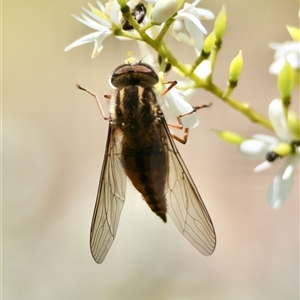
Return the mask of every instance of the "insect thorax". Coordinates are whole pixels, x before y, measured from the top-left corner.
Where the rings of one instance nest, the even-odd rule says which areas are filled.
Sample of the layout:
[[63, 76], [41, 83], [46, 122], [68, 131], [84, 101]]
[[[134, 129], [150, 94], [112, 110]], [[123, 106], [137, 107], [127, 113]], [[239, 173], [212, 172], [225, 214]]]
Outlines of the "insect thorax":
[[155, 94], [151, 87], [145, 87], [138, 85], [128, 85], [118, 90], [115, 101], [115, 120], [116, 124], [123, 133], [126, 138], [133, 139], [140, 139], [149, 135], [153, 128], [157, 122], [157, 115], [159, 108]]

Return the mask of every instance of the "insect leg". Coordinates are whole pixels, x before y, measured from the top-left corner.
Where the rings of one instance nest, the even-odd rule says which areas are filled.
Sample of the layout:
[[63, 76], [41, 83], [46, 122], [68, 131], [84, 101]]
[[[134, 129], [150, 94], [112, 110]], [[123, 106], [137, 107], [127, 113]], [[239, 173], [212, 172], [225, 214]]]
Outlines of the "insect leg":
[[[199, 106], [193, 106], [193, 110], [187, 113], [179, 115], [177, 118], [179, 120], [183, 117], [191, 114], [202, 108], [210, 107], [213, 104], [211, 103], [207, 104], [206, 104]], [[181, 121], [178, 122], [181, 124]]]
[[171, 90], [177, 83], [177, 81], [164, 81], [163, 84], [170, 84], [170, 86], [168, 86], [168, 88], [163, 92], [162, 92], [161, 96], [163, 96]]
[[[177, 118], [178, 122], [178, 124], [176, 124], [168, 123], [168, 126], [171, 127], [178, 129], [180, 129], [180, 130], [184, 128], [182, 124], [181, 119], [183, 117], [191, 114], [202, 108], [209, 107], [213, 104], [211, 103], [207, 104], [206, 104], [199, 106], [193, 106], [193, 110], [187, 113], [179, 115]], [[183, 144], [186, 144], [188, 137], [188, 132], [189, 132], [188, 128], [185, 128], [184, 131], [183, 138], [181, 138], [174, 134], [171, 134], [172, 137], [179, 142]]]
[[[83, 87], [78, 84], [77, 83], [77, 88], [86, 92], [92, 96], [93, 96], [96, 101], [97, 105], [104, 120], [109, 120], [109, 117], [105, 115], [102, 107], [97, 95], [87, 89]], [[110, 97], [105, 97], [108, 98]]]

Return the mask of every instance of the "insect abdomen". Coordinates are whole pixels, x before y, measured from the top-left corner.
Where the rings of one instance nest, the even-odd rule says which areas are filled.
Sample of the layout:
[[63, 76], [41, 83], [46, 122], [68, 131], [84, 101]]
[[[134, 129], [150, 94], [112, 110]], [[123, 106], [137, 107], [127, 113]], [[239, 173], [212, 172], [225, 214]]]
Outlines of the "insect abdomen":
[[165, 190], [167, 171], [167, 165], [166, 154], [163, 148], [161, 149], [154, 149], [151, 147], [137, 150], [135, 149], [129, 149], [123, 148], [123, 165], [127, 175], [136, 189], [140, 192], [152, 211], [158, 215], [166, 223], [166, 203]]
[[[123, 132], [122, 143], [123, 166], [128, 177], [136, 189], [140, 192], [152, 211], [162, 218], [166, 223], [166, 198], [165, 193], [167, 173], [167, 159], [166, 150], [163, 144], [161, 135], [160, 124], [158, 120], [157, 112], [159, 108], [157, 102], [155, 94], [151, 87], [139, 85], [128, 85], [118, 90], [116, 97], [114, 116], [117, 127]], [[137, 78], [138, 82], [141, 78]]]

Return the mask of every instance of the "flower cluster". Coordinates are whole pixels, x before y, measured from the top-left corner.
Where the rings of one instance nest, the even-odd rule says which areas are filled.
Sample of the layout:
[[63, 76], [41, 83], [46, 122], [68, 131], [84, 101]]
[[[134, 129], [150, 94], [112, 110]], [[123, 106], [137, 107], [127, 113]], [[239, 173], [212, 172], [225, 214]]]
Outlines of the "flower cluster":
[[[214, 18], [214, 15], [208, 10], [197, 8], [196, 5], [202, 0], [197, 0], [190, 4], [184, 3], [183, 8], [179, 9], [183, 1], [176, 0], [162, 1], [148, 0], [148, 8], [150, 11], [149, 17], [145, 17], [142, 22], [150, 36], [160, 33], [164, 23], [170, 18], [174, 17], [168, 32], [179, 41], [194, 46], [197, 52], [201, 51], [203, 46], [204, 36], [207, 32], [200, 20], [201, 18], [209, 20]], [[97, 1], [98, 8], [97, 8], [88, 3], [90, 10], [83, 8], [84, 12], [80, 17], [73, 15], [74, 18], [85, 25], [95, 30], [95, 32], [89, 34], [75, 41], [66, 47], [65, 51], [84, 44], [94, 42], [94, 49], [91, 57], [94, 58], [100, 53], [103, 48], [103, 43], [106, 38], [111, 37], [126, 37], [133, 40], [139, 40], [142, 38], [138, 35], [130, 34], [124, 30], [124, 18], [121, 12], [121, 8], [128, 7], [131, 11], [136, 12], [136, 10], [141, 9], [142, 5], [140, 0], [122, 1], [113, 0], [108, 2], [104, 5], [99, 1]], [[188, 34], [183, 33], [184, 26]], [[154, 28], [156, 30], [150, 30]]]
[[248, 139], [231, 132], [219, 131], [218, 135], [225, 141], [238, 144], [240, 152], [248, 157], [260, 159], [264, 158], [266, 159], [253, 170], [256, 172], [260, 172], [272, 166], [274, 162], [280, 158], [284, 158], [283, 166], [275, 176], [268, 190], [268, 203], [274, 208], [278, 208], [289, 196], [291, 192], [293, 183], [293, 175], [299, 163], [300, 151], [300, 123], [299, 119], [289, 108], [291, 100], [291, 93], [295, 85], [296, 79], [299, 79], [300, 55], [300, 29], [288, 26], [287, 28], [293, 40], [282, 44], [276, 43], [271, 43], [270, 47], [275, 50], [274, 61], [271, 65], [269, 71], [273, 74], [278, 75], [278, 89], [281, 95], [281, 99], [276, 99], [271, 101], [269, 107], [269, 118], [273, 130], [278, 137], [261, 134], [255, 134], [252, 138]]
[[[89, 43], [94, 43], [92, 58], [98, 56], [103, 48], [103, 44], [106, 38], [113, 37], [123, 40], [129, 40], [142, 41], [151, 46], [156, 50], [163, 59], [161, 69], [165, 70], [164, 64], [166, 64], [166, 52], [170, 52], [166, 45], [161, 47], [164, 35], [162, 34], [170, 34], [178, 41], [193, 47], [197, 55], [202, 51], [204, 40], [204, 35], [208, 33], [205, 28], [201, 23], [201, 19], [210, 20], [214, 18], [213, 13], [207, 10], [196, 7], [200, 0], [196, 0], [191, 4], [185, 3], [179, 0], [161, 1], [149, 0], [143, 2], [147, 3], [147, 10], [140, 0], [122, 1], [112, 0], [103, 5], [99, 0], [96, 7], [88, 3], [89, 9], [83, 8], [84, 12], [80, 16], [72, 15], [77, 20], [95, 31], [78, 39], [66, 47], [64, 51]], [[190, 93], [181, 91], [175, 87], [166, 96], [166, 104], [171, 110], [174, 116], [178, 116], [179, 112], [183, 114], [193, 109], [191, 105], [186, 102], [186, 94]], [[183, 122], [186, 127], [194, 127], [198, 122], [197, 116], [193, 114], [184, 118]], [[142, 58], [146, 55], [145, 62], [151, 60], [152, 65], [155, 60], [149, 55], [149, 49], [144, 47], [139, 43]], [[172, 57], [167, 60], [173, 60], [173, 64], [179, 73], [183, 73], [181, 69], [187, 66], [176, 66], [177, 60]], [[129, 15], [125, 19], [123, 11], [129, 11]], [[124, 26], [125, 22], [130, 22], [133, 24]], [[199, 63], [196, 72], [199, 72]]]
[[[273, 207], [279, 207], [290, 193], [292, 185], [292, 175], [295, 171], [296, 162], [299, 158], [300, 123], [298, 117], [290, 111], [291, 93], [295, 86], [295, 83], [299, 85], [300, 49], [299, 45], [300, 35], [299, 29], [291, 26], [287, 27], [292, 40], [283, 44], [273, 43], [269, 46], [276, 51], [274, 63], [270, 67], [270, 73], [278, 75], [278, 88], [280, 95], [279, 99], [272, 100], [269, 107], [269, 118], [265, 117], [242, 102], [234, 99], [231, 95], [237, 85], [243, 65], [242, 50], [232, 59], [227, 80], [227, 88], [223, 90], [214, 84], [212, 77], [225, 32], [227, 19], [225, 7], [222, 8], [216, 18], [212, 12], [196, 7], [201, 0], [196, 0], [190, 4], [182, 0], [129, 0], [111, 0], [104, 4], [97, 0], [97, 7], [89, 4], [89, 9], [83, 8], [84, 13], [80, 16], [72, 15], [75, 19], [95, 31], [78, 39], [65, 48], [65, 51], [89, 43], [94, 43], [92, 58], [100, 54], [107, 38], [116, 38], [120, 41], [128, 40], [137, 41], [140, 49], [140, 57], [144, 57], [143, 61], [152, 65], [157, 64], [160, 71], [157, 90], [162, 92], [165, 74], [170, 68], [184, 79], [166, 93], [164, 99], [164, 106], [170, 109], [174, 116], [187, 115], [181, 120], [185, 128], [194, 128], [199, 122], [197, 114], [188, 114], [194, 109], [186, 100], [189, 95], [200, 88], [204, 88], [250, 120], [274, 132], [278, 137], [258, 134], [249, 139], [245, 138], [238, 134], [226, 131], [217, 131], [218, 135], [225, 141], [238, 144], [240, 152], [249, 157], [266, 159], [254, 169], [256, 173], [269, 167], [280, 158], [284, 158], [284, 165], [280, 171], [275, 177], [269, 189], [268, 200]], [[185, 45], [194, 49], [195, 57], [193, 63], [187, 64], [180, 61], [169, 47], [165, 39], [167, 33]], [[202, 20], [214, 20], [214, 29], [209, 35], [202, 24]], [[156, 58], [149, 55], [150, 49], [156, 52]]]
[[[274, 178], [269, 188], [268, 195], [268, 202], [272, 207], [277, 208], [287, 199], [291, 192], [293, 181], [293, 175], [299, 159], [299, 145], [293, 139], [292, 131], [297, 129], [297, 127], [293, 128], [288, 126], [288, 123], [282, 101], [279, 99], [274, 99], [269, 106], [269, 117], [277, 137], [267, 135], [259, 134], [254, 135], [251, 139], [246, 139], [241, 142], [239, 148], [242, 153], [247, 156], [260, 159], [264, 157], [265, 161], [258, 165], [254, 170], [256, 172], [262, 171], [272, 166], [274, 161], [280, 158], [285, 158], [282, 168]], [[296, 123], [293, 124], [297, 126], [297, 120], [295, 119]]]

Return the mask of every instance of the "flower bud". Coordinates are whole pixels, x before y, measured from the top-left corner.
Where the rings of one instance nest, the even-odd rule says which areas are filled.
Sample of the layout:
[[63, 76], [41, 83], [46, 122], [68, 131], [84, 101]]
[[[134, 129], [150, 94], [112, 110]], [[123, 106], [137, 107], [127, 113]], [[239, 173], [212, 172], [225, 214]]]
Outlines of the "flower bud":
[[291, 37], [294, 41], [300, 41], [300, 29], [292, 26], [286, 26], [287, 29]]
[[290, 96], [292, 89], [293, 91], [295, 80], [295, 75], [294, 70], [288, 62], [286, 61], [285, 65], [284, 65], [279, 74], [277, 83], [278, 89], [282, 96], [282, 99], [288, 99]]
[[177, 11], [178, 7], [178, 1], [176, 0], [167, 0], [169, 1], [163, 0], [158, 0], [151, 13], [151, 17], [152, 21], [156, 24], [160, 24], [164, 22], [174, 15]]
[[300, 121], [296, 114], [290, 111], [289, 110], [287, 121], [289, 130], [293, 136], [293, 137], [298, 138], [300, 137]]
[[226, 16], [226, 12], [225, 5], [223, 5], [221, 10], [216, 18], [214, 25], [215, 34], [216, 38], [217, 41], [221, 41], [225, 32], [226, 26], [226, 21], [227, 17]]
[[240, 50], [238, 55], [233, 59], [230, 65], [229, 72], [230, 78], [229, 76], [229, 81], [232, 82], [237, 82], [242, 69], [243, 63], [242, 55], [242, 51]]
[[215, 35], [214, 31], [208, 35], [204, 42], [203, 49], [203, 50], [205, 54], [209, 54], [211, 51], [215, 43], [216, 38]]
[[240, 145], [245, 139], [245, 138], [236, 133], [229, 131], [215, 131], [220, 138], [225, 141], [233, 144], [237, 144]]

